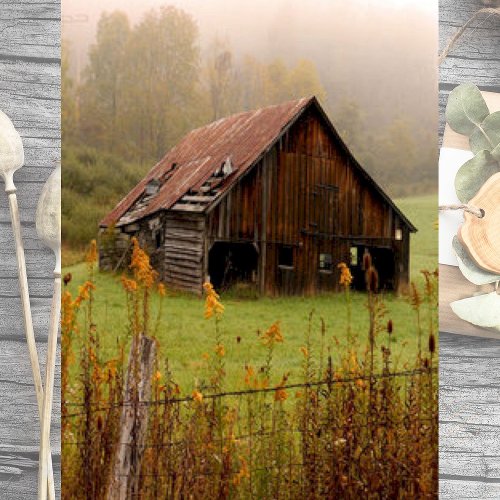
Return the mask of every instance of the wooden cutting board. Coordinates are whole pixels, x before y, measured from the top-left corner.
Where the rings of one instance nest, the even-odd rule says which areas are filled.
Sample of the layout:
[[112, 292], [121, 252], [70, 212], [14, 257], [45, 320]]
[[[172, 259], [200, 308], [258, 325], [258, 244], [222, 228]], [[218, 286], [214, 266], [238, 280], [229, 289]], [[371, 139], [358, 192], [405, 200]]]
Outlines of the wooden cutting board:
[[[458, 267], [439, 264], [440, 277], [439, 302], [439, 311], [440, 331], [450, 333], [465, 335], [500, 339], [500, 334], [497, 330], [478, 327], [462, 320], [453, 313], [449, 304], [454, 301], [469, 297], [479, 292], [493, 291], [493, 285], [489, 285], [481, 287], [474, 285], [464, 278]], [[468, 137], [462, 135], [455, 132], [446, 124], [443, 140], [443, 147], [459, 149], [470, 151]], [[491, 112], [500, 111], [500, 93], [483, 92], [483, 95], [488, 105]]]

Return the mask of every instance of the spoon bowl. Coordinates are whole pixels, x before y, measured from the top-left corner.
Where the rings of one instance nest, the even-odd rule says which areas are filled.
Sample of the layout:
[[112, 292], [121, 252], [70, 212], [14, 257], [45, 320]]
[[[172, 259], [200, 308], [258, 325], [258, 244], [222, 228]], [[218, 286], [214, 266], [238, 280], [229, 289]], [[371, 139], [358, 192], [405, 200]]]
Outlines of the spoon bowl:
[[15, 187], [13, 183], [13, 173], [24, 165], [24, 151], [22, 141], [20, 136], [9, 117], [0, 110], [0, 174], [3, 178], [5, 183], [7, 192], [14, 190], [15, 192]]
[[56, 256], [56, 269], [60, 270], [60, 257], [61, 234], [61, 168], [59, 164], [49, 177], [42, 190], [38, 203], [36, 214], [36, 226], [37, 234], [44, 244], [53, 251]]

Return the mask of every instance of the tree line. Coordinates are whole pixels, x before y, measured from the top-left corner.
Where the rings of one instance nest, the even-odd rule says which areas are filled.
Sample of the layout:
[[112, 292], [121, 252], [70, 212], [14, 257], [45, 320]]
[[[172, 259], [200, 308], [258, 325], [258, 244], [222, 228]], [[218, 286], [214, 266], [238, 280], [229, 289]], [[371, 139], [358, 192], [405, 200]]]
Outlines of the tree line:
[[146, 13], [139, 23], [133, 26], [124, 12], [104, 13], [98, 23], [95, 43], [90, 48], [87, 64], [81, 76], [81, 84], [77, 86], [69, 75], [69, 60], [63, 64], [63, 139], [72, 142], [80, 140], [100, 150], [142, 163], [157, 160], [189, 130], [230, 114], [313, 94], [325, 101], [326, 95], [314, 64], [307, 60], [300, 60], [290, 68], [280, 58], [266, 63], [249, 56], [236, 60], [227, 41], [215, 38], [203, 55], [200, 48], [198, 28], [194, 19], [183, 11], [173, 7], [163, 7]]

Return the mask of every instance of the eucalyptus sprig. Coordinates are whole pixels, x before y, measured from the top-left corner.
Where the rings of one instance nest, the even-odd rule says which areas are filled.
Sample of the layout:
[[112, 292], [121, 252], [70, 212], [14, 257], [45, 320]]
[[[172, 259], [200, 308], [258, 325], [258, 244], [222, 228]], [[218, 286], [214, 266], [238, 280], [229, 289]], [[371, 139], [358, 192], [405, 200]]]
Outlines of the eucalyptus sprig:
[[450, 94], [446, 110], [446, 119], [451, 129], [460, 134], [468, 136], [471, 150], [475, 156], [461, 167], [457, 174], [455, 181], [455, 186], [458, 198], [464, 203], [468, 203], [477, 193], [484, 183], [493, 175], [500, 172], [500, 111], [491, 113], [478, 87], [472, 84], [468, 83], [457, 86]]
[[[469, 83], [457, 86], [450, 94], [446, 111], [446, 120], [452, 130], [469, 138], [470, 149], [474, 153], [474, 157], [462, 165], [457, 173], [455, 180], [455, 189], [459, 200], [465, 204], [469, 203], [476, 195], [485, 183], [494, 175], [500, 172], [500, 111], [491, 113], [478, 87]], [[494, 284], [494, 291], [453, 302], [450, 307], [460, 318], [477, 326], [500, 329], [500, 296], [499, 291], [500, 275], [483, 270], [472, 258], [457, 236], [453, 241], [453, 247], [462, 273], [466, 279], [478, 286]]]

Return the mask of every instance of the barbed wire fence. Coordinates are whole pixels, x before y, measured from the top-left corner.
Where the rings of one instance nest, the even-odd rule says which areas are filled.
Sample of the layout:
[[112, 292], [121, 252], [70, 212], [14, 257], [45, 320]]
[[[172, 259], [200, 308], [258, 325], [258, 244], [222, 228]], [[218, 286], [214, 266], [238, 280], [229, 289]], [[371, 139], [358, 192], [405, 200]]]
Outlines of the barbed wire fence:
[[[203, 396], [203, 400], [211, 400], [229, 397], [235, 397], [256, 394], [274, 393], [279, 390], [291, 391], [290, 390], [302, 389], [353, 383], [360, 381], [380, 380], [390, 378], [406, 378], [424, 374], [435, 373], [439, 370], [435, 367], [421, 368], [370, 375], [358, 375], [350, 377], [338, 378], [334, 376], [319, 381], [281, 385], [263, 388], [252, 388], [239, 390], [205, 394]], [[99, 406], [102, 402], [94, 402], [86, 403], [94, 407], [91, 412], [107, 411], [112, 409], [135, 405], [152, 406], [186, 403], [194, 400], [194, 396], [186, 396], [178, 398], [168, 398], [161, 400], [135, 401], [124, 401], [110, 405]], [[66, 406], [75, 408], [87, 406], [82, 402], [66, 401]], [[63, 416], [63, 418], [70, 419], [87, 414], [87, 411], [83, 412], [69, 413]]]
[[[382, 418], [380, 414], [369, 418], [370, 410], [364, 409], [366, 415], [356, 415], [343, 419], [331, 414], [326, 403], [321, 411], [311, 410], [310, 423], [299, 419], [293, 422], [286, 417], [278, 417], [273, 402], [278, 391], [309, 391], [321, 400], [327, 401], [335, 391], [363, 384], [368, 387], [378, 383], [381, 391], [378, 397], [383, 399], [384, 383], [393, 381], [398, 391], [407, 392], [409, 386], [421, 378], [437, 380], [437, 366], [427, 367], [368, 375], [360, 374], [337, 377], [332, 373], [321, 380], [203, 394], [203, 406], [213, 412], [217, 408], [243, 407], [241, 413], [249, 412], [259, 397], [268, 402], [259, 406], [260, 415], [254, 429], [248, 417], [232, 431], [219, 434], [216, 428], [211, 430], [210, 443], [206, 443], [212, 450], [215, 461], [205, 455], [200, 460], [204, 465], [198, 464], [180, 474], [178, 467], [187, 467], [185, 460], [193, 445], [189, 441], [197, 432], [181, 415], [197, 406], [195, 396], [154, 398], [139, 400], [126, 399], [109, 404], [98, 401], [65, 401], [67, 412], [61, 417], [68, 422], [93, 420], [100, 415], [115, 415], [115, 422], [119, 421], [119, 415], [128, 410], [133, 415], [143, 412], [146, 407], [150, 413], [170, 415], [169, 429], [157, 432], [147, 429], [147, 437], [139, 446], [133, 432], [129, 441], [115, 440], [108, 454], [111, 459], [117, 448], [138, 448], [149, 465], [139, 464], [133, 471], [118, 475], [114, 480], [126, 479], [133, 472], [139, 493], [131, 487], [128, 498], [153, 498], [164, 484], [177, 484], [181, 475], [183, 484], [208, 481], [236, 483], [242, 476], [252, 478], [271, 474], [281, 485], [282, 479], [275, 478], [277, 473], [287, 475], [286, 489], [302, 488], [305, 477], [316, 474], [323, 477], [334, 466], [328, 463], [335, 447], [349, 447], [348, 436], [353, 436], [353, 442], [360, 441], [360, 435], [373, 436], [385, 432], [384, 428], [406, 433], [416, 423], [411, 408], [413, 398], [419, 396], [401, 397], [408, 407], [406, 413], [396, 415], [388, 414]], [[418, 416], [420, 439], [436, 440], [434, 408], [423, 412]], [[80, 451], [85, 448], [104, 446], [102, 436], [95, 439], [88, 434], [79, 437], [75, 434], [73, 439], [64, 439], [64, 446]], [[241, 459], [231, 460], [229, 465], [224, 465], [224, 449], [232, 446], [246, 450], [249, 460], [243, 475]], [[349, 450], [361, 467], [362, 462], [371, 460], [369, 446], [365, 443], [360, 450]], [[391, 451], [398, 474], [407, 474], [406, 483], [415, 472], [397, 460], [399, 451], [395, 449]], [[280, 446], [288, 456], [280, 466], [274, 454]], [[374, 412], [384, 413], [384, 403], [378, 401]], [[341, 465], [351, 474], [355, 464], [351, 456], [352, 464]], [[294, 401], [286, 401], [284, 405], [293, 406]], [[250, 480], [250, 492], [256, 487]], [[268, 454], [261, 452], [265, 449], [274, 450]], [[366, 443], [376, 438], [367, 437]], [[332, 407], [331, 412], [341, 411]], [[386, 446], [398, 446], [395, 442]], [[318, 444], [321, 439], [326, 443]], [[150, 426], [158, 425], [150, 422]]]

